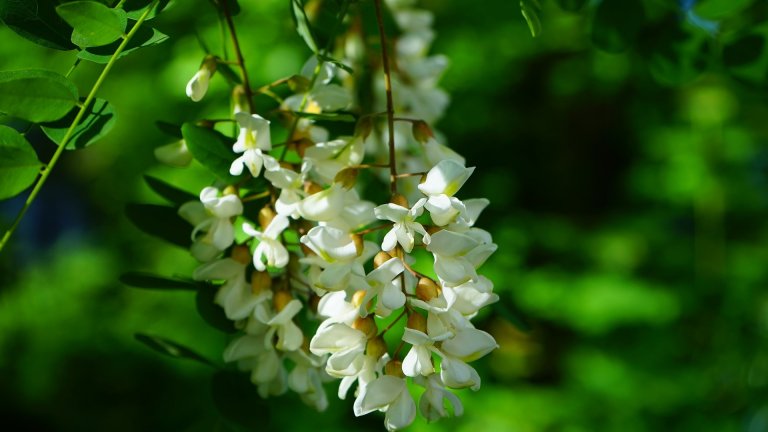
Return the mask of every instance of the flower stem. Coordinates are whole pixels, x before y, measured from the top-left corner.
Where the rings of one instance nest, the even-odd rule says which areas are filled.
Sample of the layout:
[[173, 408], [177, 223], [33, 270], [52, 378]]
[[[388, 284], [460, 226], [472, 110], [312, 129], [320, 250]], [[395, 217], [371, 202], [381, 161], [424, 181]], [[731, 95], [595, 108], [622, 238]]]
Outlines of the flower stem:
[[390, 177], [390, 188], [393, 195], [397, 193], [397, 177], [395, 153], [394, 122], [394, 107], [392, 94], [391, 75], [387, 45], [387, 41], [383, 23], [381, 0], [374, 0], [377, 21], [381, 46], [381, 52], [385, 81], [386, 101], [387, 109], [388, 139], [389, 155]]
[[237, 64], [238, 64], [241, 71], [244, 89], [248, 105], [249, 111], [252, 114], [256, 112], [253, 104], [253, 93], [251, 88], [245, 63], [239, 43], [231, 13], [228, 6], [228, 0], [222, 0], [220, 3], [222, 12], [224, 15], [231, 37], [236, 57]]
[[116, 50], [112, 55], [91, 89], [89, 93], [54, 154], [42, 170], [41, 175], [10, 228], [4, 234], [0, 243], [0, 251], [2, 251], [12, 235], [15, 231], [29, 208], [36, 198], [39, 192], [47, 180], [49, 176], [73, 135], [76, 127], [84, 117], [87, 108], [94, 99], [97, 92], [98, 91], [120, 55], [148, 16], [157, 0], [154, 0], [152, 3], [139, 18], [136, 23], [124, 38]]

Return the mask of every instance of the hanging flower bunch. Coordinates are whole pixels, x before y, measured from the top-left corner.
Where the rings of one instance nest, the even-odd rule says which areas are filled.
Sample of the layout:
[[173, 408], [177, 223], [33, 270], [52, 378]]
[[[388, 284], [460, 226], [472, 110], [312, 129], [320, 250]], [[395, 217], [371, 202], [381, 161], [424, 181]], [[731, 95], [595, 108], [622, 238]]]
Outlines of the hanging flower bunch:
[[[213, 299], [238, 331], [223, 353], [224, 360], [247, 372], [262, 398], [293, 390], [311, 407], [324, 411], [329, 402], [323, 383], [339, 379], [338, 397], [353, 397], [356, 416], [382, 410], [388, 431], [409, 426], [419, 410], [428, 421], [463, 412], [462, 404], [451, 389], [480, 389], [481, 379], [471, 363], [498, 347], [493, 337], [470, 321], [482, 308], [498, 300], [491, 281], [477, 271], [496, 248], [489, 233], [475, 225], [488, 200], [459, 198], [459, 192], [474, 171], [462, 157], [439, 142], [429, 125], [440, 118], [450, 98], [437, 84], [448, 62], [444, 56], [428, 54], [434, 36], [431, 12], [414, 8], [413, 1], [395, 0], [367, 2], [344, 2], [337, 13], [340, 32], [328, 40], [328, 48], [319, 48], [300, 0], [291, 1], [298, 30], [314, 53], [298, 75], [256, 89], [251, 86], [226, 0], [218, 0], [232, 37], [242, 79], [233, 83], [231, 119], [187, 123], [182, 128], [184, 141], [158, 149], [158, 158], [182, 166], [193, 156], [219, 176], [217, 182], [201, 191], [199, 199], [182, 204], [177, 213], [191, 225], [191, 253], [200, 263], [192, 277], [216, 292]], [[188, 84], [185, 92], [195, 102], [204, 101], [207, 88], [217, 69], [232, 64], [209, 54]], [[253, 98], [257, 91], [274, 98], [275, 111], [255, 113]], [[385, 13], [393, 17], [401, 33], [387, 38], [382, 21]], [[374, 7], [378, 26], [364, 29], [360, 11]], [[325, 128], [323, 124], [356, 120], [355, 128]], [[372, 100], [364, 102], [362, 79], [371, 79]], [[285, 142], [272, 142], [273, 128], [284, 128]], [[236, 124], [237, 135], [222, 132]], [[370, 43], [367, 34], [378, 35], [378, 43]], [[369, 198], [371, 183], [381, 188]], [[279, 95], [279, 86], [290, 88], [289, 94]], [[364, 78], [354, 71], [372, 69]]]

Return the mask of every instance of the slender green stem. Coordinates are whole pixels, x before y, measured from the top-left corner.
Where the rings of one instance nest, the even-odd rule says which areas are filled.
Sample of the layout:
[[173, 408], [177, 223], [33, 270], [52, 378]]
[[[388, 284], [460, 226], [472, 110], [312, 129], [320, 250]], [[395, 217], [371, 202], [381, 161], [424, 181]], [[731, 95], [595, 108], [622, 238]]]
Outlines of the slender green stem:
[[130, 40], [138, 30], [149, 14], [157, 0], [155, 0], [140, 17], [113, 54], [94, 84], [85, 101], [71, 124], [53, 156], [42, 171], [41, 175], [27, 199], [23, 207], [18, 214], [10, 228], [7, 230], [0, 241], [0, 251], [2, 251], [12, 235], [15, 231], [29, 208], [36, 198], [39, 192], [47, 180], [70, 139], [71, 139], [75, 129], [85, 115], [86, 109], [91, 103], [119, 56], [125, 48]]
[[392, 94], [391, 75], [388, 53], [386, 34], [384, 29], [382, 13], [381, 0], [374, 0], [375, 7], [381, 46], [381, 52], [385, 81], [387, 112], [388, 137], [390, 175], [390, 188], [393, 195], [397, 193], [397, 177], [395, 151], [394, 124], [394, 107]]
[[117, 9], [121, 8], [123, 4], [124, 4], [126, 0], [121, 0], [112, 8]]
[[81, 62], [81, 58], [78, 57], [70, 68], [64, 76], [68, 78]]
[[231, 13], [230, 12], [228, 4], [228, 0], [222, 0], [220, 3], [222, 12], [225, 18], [231, 37], [236, 58], [238, 64], [241, 72], [245, 94], [247, 101], [250, 114], [255, 114], [255, 108], [253, 104], [253, 92], [249, 80], [244, 58], [242, 54]]

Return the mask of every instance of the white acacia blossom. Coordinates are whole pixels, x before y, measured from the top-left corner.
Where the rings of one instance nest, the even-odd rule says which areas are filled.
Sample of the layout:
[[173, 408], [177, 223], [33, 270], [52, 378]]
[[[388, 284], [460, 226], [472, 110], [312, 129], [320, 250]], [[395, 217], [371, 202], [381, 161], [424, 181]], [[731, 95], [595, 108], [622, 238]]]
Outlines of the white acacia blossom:
[[[237, 135], [228, 158], [226, 153], [215, 161], [216, 186], [202, 189], [200, 200], [182, 204], [177, 212], [193, 226], [191, 254], [201, 262], [192, 277], [212, 293], [213, 301], [236, 331], [223, 352], [224, 361], [249, 375], [261, 398], [294, 391], [306, 404], [322, 412], [330, 402], [323, 383], [338, 379], [337, 397], [354, 399], [355, 417], [383, 411], [385, 429], [392, 431], [408, 427], [419, 413], [429, 421], [464, 414], [456, 389], [480, 390], [482, 379], [473, 363], [499, 348], [494, 336], [473, 324], [472, 319], [499, 299], [492, 281], [481, 274], [481, 267], [497, 248], [490, 233], [475, 225], [489, 201], [482, 198], [462, 199], [458, 193], [474, 172], [463, 156], [446, 146], [444, 136], [428, 126], [440, 119], [450, 99], [438, 82], [449, 62], [445, 56], [429, 54], [435, 36], [432, 13], [414, 7], [415, 0], [385, 0], [399, 33], [392, 41], [391, 91], [396, 94], [394, 112], [385, 125], [385, 76], [379, 64], [369, 71], [371, 45], [353, 24], [346, 35], [338, 35], [348, 57], [331, 61], [324, 55], [312, 56], [299, 74], [258, 88], [266, 94], [275, 86], [288, 84], [294, 93], [284, 97], [283, 89], [270, 94], [280, 105], [265, 118], [251, 111], [250, 90], [235, 84], [232, 94]], [[202, 100], [216, 61], [211, 55], [189, 83], [186, 92], [193, 101]], [[158, 158], [183, 166], [191, 156], [182, 141], [157, 149]], [[373, 99], [361, 101], [360, 81], [350, 71], [358, 69], [371, 74]], [[350, 134], [352, 127], [324, 128], [324, 120], [345, 120], [354, 115], [359, 120], [352, 135], [337, 136], [336, 130]], [[274, 134], [283, 142], [272, 144], [271, 121], [287, 120]], [[221, 178], [220, 164], [229, 165], [230, 178]], [[417, 401], [411, 391], [415, 385], [424, 389]], [[381, 190], [375, 193], [376, 180], [382, 180]]]

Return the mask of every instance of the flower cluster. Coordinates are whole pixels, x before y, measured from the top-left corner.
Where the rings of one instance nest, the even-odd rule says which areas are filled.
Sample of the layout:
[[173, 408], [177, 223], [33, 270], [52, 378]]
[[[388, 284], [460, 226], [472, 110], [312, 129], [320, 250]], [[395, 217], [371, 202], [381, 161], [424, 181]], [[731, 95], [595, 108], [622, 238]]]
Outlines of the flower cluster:
[[[445, 57], [426, 55], [434, 35], [430, 28], [432, 17], [427, 11], [413, 9], [408, 1], [387, 1], [403, 35], [394, 43], [398, 75], [388, 90], [402, 97], [397, 109], [390, 107], [389, 125], [393, 125], [392, 111], [403, 117], [407, 127], [387, 130], [372, 124], [381, 119], [375, 114], [363, 114], [353, 135], [334, 136], [316, 121], [335, 111], [356, 109], [354, 79], [321, 56], [313, 56], [293, 80], [293, 94], [277, 100], [288, 132], [285, 143], [272, 143], [271, 121], [251, 111], [249, 89], [235, 87], [232, 120], [240, 132], [232, 140], [229, 173], [234, 179], [226, 188], [205, 187], [199, 200], [182, 205], [178, 213], [193, 226], [191, 254], [201, 263], [192, 276], [216, 286], [215, 301], [240, 332], [224, 350], [224, 360], [247, 372], [263, 398], [293, 390], [309, 405], [323, 411], [329, 402], [322, 383], [339, 378], [338, 396], [342, 399], [353, 393], [356, 416], [382, 410], [387, 430], [398, 430], [412, 423], [418, 410], [429, 421], [464, 412], [460, 400], [450, 389], [480, 389], [481, 377], [470, 364], [498, 347], [493, 337], [470, 322], [484, 306], [497, 301], [492, 282], [478, 273], [478, 269], [496, 249], [489, 233], [474, 225], [489, 201], [482, 199], [460, 199], [457, 194], [473, 172], [461, 156], [436, 142], [427, 124], [436, 120], [445, 108], [449, 97], [435, 85], [446, 64]], [[379, 204], [366, 200], [358, 183], [363, 171], [380, 172], [390, 193], [389, 202]], [[194, 101], [202, 100], [215, 67], [209, 56], [187, 86], [187, 95]], [[411, 391], [422, 388], [418, 404]]]

